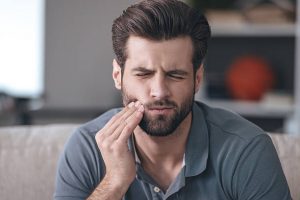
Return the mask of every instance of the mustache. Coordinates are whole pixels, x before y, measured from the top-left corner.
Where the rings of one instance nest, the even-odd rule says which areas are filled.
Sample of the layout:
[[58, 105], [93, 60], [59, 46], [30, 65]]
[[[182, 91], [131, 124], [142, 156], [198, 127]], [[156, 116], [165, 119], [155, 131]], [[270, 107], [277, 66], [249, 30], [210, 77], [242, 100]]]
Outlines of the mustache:
[[[142, 103], [145, 109], [150, 109], [160, 107], [166, 107], [177, 108], [178, 106], [176, 102], [175, 104], [175, 102], [168, 99], [161, 99], [163, 100], [159, 100], [148, 102]], [[124, 104], [127, 105], [132, 102], [134, 102], [138, 101], [138, 99], [130, 96], [126, 96], [126, 95], [122, 97], [124, 98], [125, 96], [125, 101]]]
[[160, 107], [169, 107], [174, 108], [172, 107], [177, 107], [177, 104], [174, 102], [167, 99], [165, 100], [159, 100], [143, 104], [144, 106], [144, 108], [149, 109]]

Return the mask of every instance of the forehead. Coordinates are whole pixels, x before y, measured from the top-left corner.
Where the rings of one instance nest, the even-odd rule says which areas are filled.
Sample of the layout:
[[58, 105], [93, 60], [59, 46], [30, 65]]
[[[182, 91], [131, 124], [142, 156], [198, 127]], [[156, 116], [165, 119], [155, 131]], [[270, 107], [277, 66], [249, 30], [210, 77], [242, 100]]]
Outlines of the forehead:
[[173, 39], [156, 41], [140, 37], [134, 36], [130, 36], [127, 42], [126, 48], [127, 58], [125, 64], [126, 67], [136, 66], [149, 68], [154, 67], [162, 67], [166, 68], [175, 67], [186, 67], [192, 66], [193, 48], [192, 41], [189, 36], [181, 37], [177, 37]]

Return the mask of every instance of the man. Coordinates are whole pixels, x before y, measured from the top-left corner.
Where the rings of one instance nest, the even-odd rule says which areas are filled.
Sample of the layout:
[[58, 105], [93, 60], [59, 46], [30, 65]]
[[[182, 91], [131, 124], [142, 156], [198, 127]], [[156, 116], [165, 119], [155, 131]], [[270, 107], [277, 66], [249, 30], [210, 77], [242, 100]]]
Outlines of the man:
[[206, 53], [207, 43], [210, 36], [210, 29], [205, 17], [178, 0], [146, 0], [132, 6], [125, 10], [121, 16], [114, 21], [112, 29], [113, 46], [116, 58], [113, 62], [113, 77], [116, 88], [122, 91], [124, 108], [111, 110], [79, 128], [68, 141], [59, 162], [56, 185], [55, 199], [96, 199], [107, 200], [134, 199], [138, 200], [167, 199], [243, 200], [252, 199], [282, 200], [291, 199], [288, 186], [275, 150], [269, 137], [259, 128], [240, 117], [225, 110], [212, 108], [204, 104], [194, 101], [194, 94], [200, 89], [203, 73], [203, 60]]

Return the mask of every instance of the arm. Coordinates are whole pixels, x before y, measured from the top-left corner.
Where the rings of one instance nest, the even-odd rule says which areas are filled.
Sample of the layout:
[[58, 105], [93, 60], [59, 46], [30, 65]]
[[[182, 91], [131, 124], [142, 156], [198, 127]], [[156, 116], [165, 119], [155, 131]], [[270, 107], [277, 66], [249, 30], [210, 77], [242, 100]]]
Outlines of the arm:
[[98, 132], [95, 137], [98, 147], [102, 155], [106, 168], [106, 172], [104, 178], [92, 193], [87, 199], [90, 200], [102, 199], [103, 200], [118, 200], [122, 198], [125, 194], [128, 188], [134, 179], [136, 174], [135, 167], [135, 163], [131, 152], [129, 151], [127, 142], [130, 136], [141, 120], [144, 110], [142, 105], [138, 102], [134, 104], [132, 103], [111, 119], [105, 126], [105, 127]]
[[123, 197], [127, 190], [128, 186], [128, 185], [121, 186], [118, 189], [118, 186], [113, 186], [113, 183], [110, 182], [109, 178], [104, 178], [93, 192], [87, 199], [88, 200], [100, 200], [98, 199], [105, 200], [111, 200], [116, 199], [120, 200]]
[[[101, 116], [100, 119], [77, 130], [69, 139], [64, 148], [64, 150], [60, 157], [57, 169], [55, 190], [54, 197], [55, 200], [81, 200], [89, 198], [92, 199], [117, 199], [125, 193], [135, 176], [135, 165], [132, 154], [128, 151], [127, 141], [133, 130], [142, 118], [143, 108], [131, 107], [128, 106], [118, 113], [110, 112]], [[127, 124], [123, 123], [126, 119]], [[101, 130], [97, 132], [100, 126]], [[115, 116], [111, 118], [112, 114]]]

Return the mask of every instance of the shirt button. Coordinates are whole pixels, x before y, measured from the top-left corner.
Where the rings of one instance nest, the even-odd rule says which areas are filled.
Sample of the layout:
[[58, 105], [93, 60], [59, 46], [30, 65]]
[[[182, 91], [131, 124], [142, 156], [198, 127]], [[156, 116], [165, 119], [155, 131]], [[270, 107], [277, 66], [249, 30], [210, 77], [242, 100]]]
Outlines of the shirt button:
[[154, 189], [154, 190], [156, 193], [160, 192], [160, 188], [159, 188], [155, 186]]

